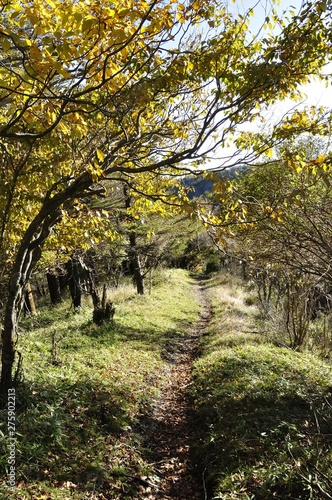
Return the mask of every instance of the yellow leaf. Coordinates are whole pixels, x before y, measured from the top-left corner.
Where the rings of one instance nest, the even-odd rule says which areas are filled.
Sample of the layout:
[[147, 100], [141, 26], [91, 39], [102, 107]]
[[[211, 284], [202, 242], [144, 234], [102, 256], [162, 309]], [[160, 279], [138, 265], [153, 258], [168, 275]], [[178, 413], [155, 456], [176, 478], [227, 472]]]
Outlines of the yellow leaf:
[[6, 38], [4, 38], [1, 42], [1, 46], [4, 51], [6, 51], [10, 49], [11, 48], [11, 44], [9, 40]]
[[32, 45], [30, 48], [30, 56], [33, 60], [34, 59], [38, 61], [41, 61], [42, 57], [42, 53], [38, 47], [37, 45]]
[[190, 71], [194, 68], [194, 66], [192, 62], [188, 61], [187, 64], [187, 70]]
[[99, 161], [103, 162], [104, 160], [104, 156], [103, 152], [99, 149], [96, 149], [96, 154]]
[[26, 13], [27, 17], [33, 26], [37, 25], [39, 21], [39, 19], [34, 10], [31, 9], [27, 9]]
[[45, 0], [48, 5], [54, 10], [56, 9], [56, 7], [55, 3], [51, 0]]
[[122, 9], [121, 8], [118, 12], [118, 17], [121, 17], [119, 18], [127, 16], [130, 12], [130, 9], [126, 8]]
[[82, 30], [85, 31], [89, 31], [96, 20], [93, 16], [89, 15], [85, 17], [82, 24]]
[[181, 24], [185, 23], [185, 18], [182, 14], [178, 13], [176, 15], [177, 20], [181, 23], [183, 23]]
[[54, 68], [59, 74], [65, 78], [70, 78], [71, 76], [71, 75], [61, 63], [61, 62], [52, 60], [52, 63]]
[[20, 15], [20, 14], [23, 10], [23, 7], [17, 3], [12, 7], [14, 7], [14, 11], [11, 13], [10, 17], [11, 19], [15, 19], [16, 17]]

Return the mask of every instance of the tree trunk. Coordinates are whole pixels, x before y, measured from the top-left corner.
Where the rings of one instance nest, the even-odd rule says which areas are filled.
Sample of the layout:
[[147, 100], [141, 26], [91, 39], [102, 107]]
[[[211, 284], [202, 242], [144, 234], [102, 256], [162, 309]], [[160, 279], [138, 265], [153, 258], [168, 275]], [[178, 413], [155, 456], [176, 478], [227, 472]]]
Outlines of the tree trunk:
[[0, 387], [0, 393], [4, 403], [8, 391], [18, 380], [20, 368], [19, 363], [13, 376], [13, 368], [15, 360], [15, 347], [17, 340], [17, 331], [18, 321], [24, 304], [25, 294], [25, 289], [35, 262], [40, 258], [40, 247], [29, 244], [28, 246], [24, 240], [23, 241], [14, 264], [12, 275], [9, 284], [9, 291], [5, 310], [2, 334], [2, 359]]
[[0, 386], [0, 395], [2, 400], [2, 404], [5, 404], [8, 391], [9, 388], [16, 384], [20, 374], [20, 361], [16, 367], [15, 375], [13, 371], [15, 360], [15, 348], [17, 340], [17, 328], [20, 315], [23, 307], [26, 287], [35, 264], [40, 259], [42, 246], [46, 239], [50, 233], [52, 227], [61, 216], [61, 212], [57, 211], [57, 207], [49, 207], [46, 203], [43, 208], [31, 223], [23, 237], [14, 262], [8, 288], [8, 293], [4, 316], [2, 335], [1, 371]]
[[9, 287], [9, 294], [6, 306], [2, 334], [2, 350], [1, 385], [1, 395], [3, 399], [2, 403], [5, 404], [5, 398], [9, 388], [13, 387], [13, 377], [12, 372], [15, 359], [15, 345], [17, 338], [17, 326], [20, 308], [20, 304], [22, 293], [22, 288], [20, 284], [20, 276], [17, 274], [12, 277]]
[[49, 270], [47, 270], [46, 274], [48, 286], [50, 297], [51, 303], [54, 305], [60, 303], [62, 300], [60, 292], [60, 286], [58, 276], [56, 273], [53, 273]]
[[68, 285], [68, 275], [65, 270], [61, 269], [63, 268], [58, 268], [58, 278], [60, 290], [60, 295], [63, 296], [65, 292]]
[[31, 286], [30, 282], [28, 282], [26, 287], [25, 298], [24, 304], [26, 312], [32, 316], [36, 314], [36, 309], [33, 292], [31, 288]]
[[68, 272], [68, 284], [73, 304], [75, 309], [82, 307], [82, 288], [81, 279], [78, 260], [72, 257], [67, 263], [66, 267]]
[[13, 265], [8, 287], [8, 292], [3, 324], [2, 333], [1, 373], [0, 382], [0, 396], [2, 405], [7, 403], [8, 390], [17, 381], [20, 369], [20, 361], [16, 368], [16, 372], [13, 376], [13, 371], [15, 360], [15, 347], [17, 339], [17, 329], [19, 317], [22, 309], [24, 297], [24, 290], [36, 263], [40, 259], [42, 247], [54, 226], [62, 217], [61, 205], [67, 204], [66, 208], [70, 207], [73, 200], [84, 195], [91, 196], [92, 192], [87, 191], [93, 183], [91, 174], [85, 172], [71, 184], [62, 191], [55, 194], [52, 189], [47, 192], [42, 206], [39, 212], [31, 222], [22, 239]]
[[[142, 271], [139, 254], [137, 247], [137, 237], [135, 231], [131, 231], [129, 234], [129, 249], [128, 253], [129, 265], [129, 269], [133, 277], [133, 281], [139, 295], [145, 295], [144, 277]], [[131, 198], [128, 186], [124, 185], [123, 189], [125, 200], [125, 208], [128, 210], [131, 206]]]
[[93, 319], [94, 323], [100, 326], [105, 322], [108, 322], [112, 320], [114, 315], [115, 309], [112, 302], [107, 300], [107, 291], [105, 283], [103, 286], [103, 291], [101, 303], [98, 294], [98, 302], [94, 303]]
[[92, 297], [94, 308], [95, 309], [99, 308], [101, 304], [101, 300], [96, 286], [95, 279], [93, 273], [93, 272], [90, 268], [87, 270], [88, 276], [90, 293]]
[[129, 236], [130, 248], [128, 253], [130, 261], [130, 268], [132, 271], [133, 277], [133, 281], [136, 287], [138, 295], [144, 295], [145, 291], [145, 287], [143, 274], [141, 268], [140, 258], [137, 250], [136, 233], [132, 231]]

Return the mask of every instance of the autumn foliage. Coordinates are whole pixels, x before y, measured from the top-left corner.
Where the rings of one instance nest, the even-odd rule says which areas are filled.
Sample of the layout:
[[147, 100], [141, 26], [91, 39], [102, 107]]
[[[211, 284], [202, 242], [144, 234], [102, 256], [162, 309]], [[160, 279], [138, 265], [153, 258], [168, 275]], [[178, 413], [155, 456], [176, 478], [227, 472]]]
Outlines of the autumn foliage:
[[[298, 84], [306, 82], [311, 74], [318, 74], [326, 61], [330, 42], [328, 26], [329, 8], [324, 1], [305, 4], [300, 12], [281, 19], [273, 9], [271, 19], [265, 19], [267, 32], [261, 37], [249, 34], [249, 18], [252, 12], [236, 16], [221, 2], [199, 0], [184, 2], [157, 0], [147, 1], [127, 0], [120, 2], [39, 0], [1, 3], [0, 36], [0, 144], [2, 152], [0, 178], [0, 245], [2, 286], [6, 301], [3, 326], [2, 387], [5, 391], [12, 383], [17, 323], [27, 282], [47, 240], [52, 232], [54, 244], [67, 245], [61, 227], [71, 234], [72, 215], [76, 213], [75, 237], [80, 244], [86, 237], [90, 242], [95, 227], [106, 214], [85, 209], [87, 201], [105, 193], [105, 183], [113, 181], [131, 184], [147, 172], [156, 177], [182, 174], [189, 166], [193, 168], [233, 136], [240, 124], [250, 121], [270, 103], [289, 95], [295, 97]], [[154, 181], [143, 188], [142, 196], [153, 194]], [[278, 25], [278, 36], [267, 30]]]

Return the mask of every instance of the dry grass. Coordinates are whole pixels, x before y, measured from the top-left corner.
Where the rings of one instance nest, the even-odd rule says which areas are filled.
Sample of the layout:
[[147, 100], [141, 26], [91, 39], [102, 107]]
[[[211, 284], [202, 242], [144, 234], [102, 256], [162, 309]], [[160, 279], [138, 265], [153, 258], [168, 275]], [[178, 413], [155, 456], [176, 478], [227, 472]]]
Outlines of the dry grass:
[[257, 321], [259, 314], [259, 310], [256, 304], [252, 304], [252, 300], [248, 300], [248, 292], [237, 276], [228, 275], [217, 275], [212, 278], [207, 289], [213, 305], [214, 312], [214, 316], [209, 329], [209, 343], [203, 348], [211, 352], [227, 346], [232, 346], [243, 343], [248, 340], [259, 343], [265, 341], [265, 337], [260, 331]]

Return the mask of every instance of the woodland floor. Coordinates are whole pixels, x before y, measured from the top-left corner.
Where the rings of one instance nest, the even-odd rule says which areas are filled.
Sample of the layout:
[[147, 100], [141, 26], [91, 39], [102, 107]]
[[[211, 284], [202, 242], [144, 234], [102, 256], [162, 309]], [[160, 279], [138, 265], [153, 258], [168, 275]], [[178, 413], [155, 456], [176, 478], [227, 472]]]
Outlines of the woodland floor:
[[199, 280], [196, 285], [198, 298], [201, 308], [199, 319], [186, 336], [174, 335], [170, 338], [165, 348], [163, 356], [168, 362], [166, 377], [166, 382], [159, 396], [154, 402], [150, 413], [141, 417], [138, 432], [144, 436], [146, 446], [151, 452], [154, 465], [155, 483], [142, 488], [137, 499], [177, 499], [190, 500], [207, 498], [204, 480], [191, 461], [191, 447], [195, 434], [195, 429], [190, 418], [190, 402], [188, 396], [188, 389], [192, 381], [192, 365], [197, 354], [198, 340], [208, 326], [213, 314], [212, 309], [206, 294], [204, 280]]

